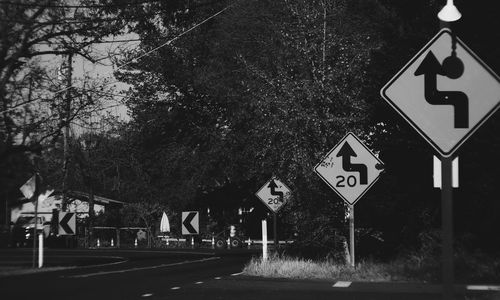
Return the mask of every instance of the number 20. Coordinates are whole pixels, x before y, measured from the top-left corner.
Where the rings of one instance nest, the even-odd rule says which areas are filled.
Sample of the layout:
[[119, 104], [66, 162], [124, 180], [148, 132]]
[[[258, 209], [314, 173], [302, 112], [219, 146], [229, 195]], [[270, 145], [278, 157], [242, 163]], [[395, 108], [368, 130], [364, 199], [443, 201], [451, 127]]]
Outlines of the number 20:
[[347, 179], [343, 176], [340, 175], [336, 177], [338, 180], [336, 187], [345, 187], [344, 181], [345, 182], [346, 182], [349, 187], [353, 187], [356, 185], [357, 181], [356, 177], [352, 175], [348, 176]]

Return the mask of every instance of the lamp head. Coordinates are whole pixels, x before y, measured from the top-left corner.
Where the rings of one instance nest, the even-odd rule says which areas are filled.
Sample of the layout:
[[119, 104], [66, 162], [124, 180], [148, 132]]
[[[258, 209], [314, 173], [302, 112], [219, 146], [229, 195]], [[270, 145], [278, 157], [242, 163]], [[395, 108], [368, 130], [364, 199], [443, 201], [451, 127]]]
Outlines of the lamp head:
[[448, 22], [453, 22], [458, 20], [461, 18], [461, 14], [458, 10], [456, 6], [454, 5], [453, 0], [448, 0], [447, 3], [441, 10], [438, 14], [438, 18], [443, 21]]

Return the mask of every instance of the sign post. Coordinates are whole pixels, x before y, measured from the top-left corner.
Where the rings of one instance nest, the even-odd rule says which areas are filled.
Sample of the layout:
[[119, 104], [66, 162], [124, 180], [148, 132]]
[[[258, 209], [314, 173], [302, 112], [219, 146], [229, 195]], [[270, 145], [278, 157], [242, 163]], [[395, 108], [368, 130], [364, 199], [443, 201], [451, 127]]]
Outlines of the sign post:
[[278, 178], [273, 177], [263, 185], [255, 195], [270, 209], [273, 214], [273, 222], [274, 244], [274, 249], [278, 249], [279, 245], [279, 241], [277, 231], [277, 213], [286, 202], [289, 197], [291, 193], [289, 188], [282, 182]]
[[355, 246], [354, 248], [355, 242], [355, 237], [354, 232], [355, 234], [354, 227], [354, 205], [349, 205], [349, 219], [350, 239], [350, 257], [351, 261], [350, 262], [352, 267], [355, 267]]
[[448, 157], [442, 157], [442, 187], [441, 194], [442, 216], [443, 243], [442, 256], [443, 264], [442, 268], [443, 274], [443, 292], [445, 299], [453, 299], [453, 293], [454, 272], [453, 251], [453, 213], [452, 190], [453, 192], [452, 183], [452, 158]]
[[326, 183], [345, 201], [349, 208], [349, 225], [350, 247], [350, 260], [351, 266], [355, 267], [355, 256], [354, 205], [368, 190], [378, 179], [383, 168], [383, 163], [352, 133], [348, 133], [336, 146], [332, 148], [322, 160], [316, 166], [314, 170], [320, 177]]

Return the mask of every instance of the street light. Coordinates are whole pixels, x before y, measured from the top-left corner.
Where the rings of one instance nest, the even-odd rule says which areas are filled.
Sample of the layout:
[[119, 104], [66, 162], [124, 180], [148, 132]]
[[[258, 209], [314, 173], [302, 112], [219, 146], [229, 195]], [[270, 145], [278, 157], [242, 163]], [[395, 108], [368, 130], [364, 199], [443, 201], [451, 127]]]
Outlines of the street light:
[[438, 14], [438, 18], [443, 21], [446, 22], [453, 22], [458, 20], [461, 18], [461, 14], [458, 10], [456, 6], [454, 5], [453, 0], [447, 0], [447, 3], [441, 10]]

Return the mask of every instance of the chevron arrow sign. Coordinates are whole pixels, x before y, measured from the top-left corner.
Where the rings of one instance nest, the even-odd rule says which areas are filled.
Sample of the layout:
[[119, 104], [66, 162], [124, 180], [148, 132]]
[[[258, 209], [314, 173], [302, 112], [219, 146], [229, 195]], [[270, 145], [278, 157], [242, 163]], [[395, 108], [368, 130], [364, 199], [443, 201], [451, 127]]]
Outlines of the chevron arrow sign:
[[63, 212], [59, 212], [59, 227], [58, 225], [59, 230], [58, 231], [59, 235], [74, 235], [76, 231], [76, 218], [75, 213]]

